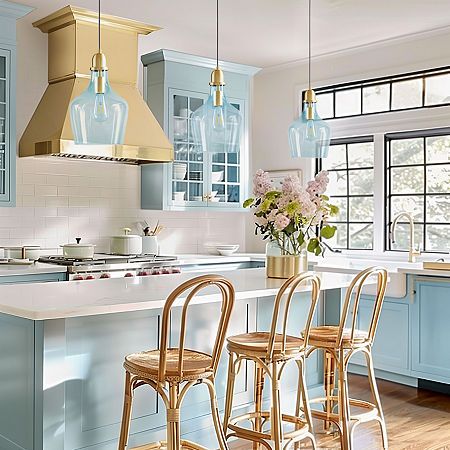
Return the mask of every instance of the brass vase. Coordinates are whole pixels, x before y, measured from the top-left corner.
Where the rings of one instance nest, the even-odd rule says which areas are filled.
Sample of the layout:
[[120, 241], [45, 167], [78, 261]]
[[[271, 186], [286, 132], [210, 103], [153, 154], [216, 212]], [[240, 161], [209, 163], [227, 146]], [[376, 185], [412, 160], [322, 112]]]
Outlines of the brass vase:
[[271, 255], [266, 255], [266, 276], [270, 278], [275, 278], [286, 279], [303, 272], [308, 271], [307, 254], [305, 253], [299, 255], [279, 255], [275, 256]]

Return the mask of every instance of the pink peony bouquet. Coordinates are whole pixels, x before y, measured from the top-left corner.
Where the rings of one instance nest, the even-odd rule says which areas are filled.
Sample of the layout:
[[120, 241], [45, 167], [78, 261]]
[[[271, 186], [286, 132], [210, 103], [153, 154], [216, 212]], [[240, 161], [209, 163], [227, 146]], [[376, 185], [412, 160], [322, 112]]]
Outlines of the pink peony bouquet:
[[253, 207], [256, 220], [255, 234], [261, 234], [263, 238], [277, 243], [283, 255], [298, 255], [304, 249], [317, 255], [323, 254], [328, 246], [322, 240], [333, 238], [337, 228], [327, 223], [328, 219], [338, 213], [338, 208], [329, 203], [329, 199], [325, 194], [329, 180], [327, 171], [322, 171], [312, 180], [308, 182], [306, 188], [302, 186], [297, 176], [289, 176], [284, 179], [280, 189], [274, 189], [270, 180], [268, 173], [258, 169], [253, 180], [253, 190], [254, 198], [249, 198], [244, 203], [244, 207]]

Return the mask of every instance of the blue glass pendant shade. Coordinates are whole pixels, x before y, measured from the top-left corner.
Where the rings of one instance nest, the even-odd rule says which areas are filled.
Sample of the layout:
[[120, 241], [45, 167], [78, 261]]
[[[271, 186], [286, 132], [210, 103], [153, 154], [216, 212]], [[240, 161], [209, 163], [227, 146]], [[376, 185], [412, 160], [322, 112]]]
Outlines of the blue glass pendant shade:
[[[72, 101], [70, 107], [70, 114], [72, 130], [74, 135], [74, 140], [76, 144], [123, 144], [128, 116], [128, 105], [126, 101], [112, 90], [108, 80], [108, 74], [107, 70], [91, 70], [91, 79], [87, 89], [79, 96]], [[99, 82], [98, 77], [105, 77], [101, 81], [104, 85], [103, 92], [98, 93], [96, 88]]]
[[[202, 151], [212, 153], [238, 153], [240, 149], [242, 122], [242, 118], [239, 110], [229, 103], [223, 91], [223, 85], [218, 86], [211, 86], [210, 95], [205, 103], [193, 113], [191, 120], [192, 133], [196, 151]], [[221, 104], [217, 105], [217, 98], [221, 98]]]
[[[289, 128], [289, 143], [291, 150], [291, 156], [294, 158], [302, 157], [311, 158], [327, 158], [329, 149], [331, 133], [330, 128], [326, 122], [321, 119], [317, 113], [315, 102], [304, 102], [303, 110], [299, 118], [294, 121]], [[308, 108], [312, 108], [312, 113], [308, 114]], [[308, 115], [313, 117], [308, 120]]]

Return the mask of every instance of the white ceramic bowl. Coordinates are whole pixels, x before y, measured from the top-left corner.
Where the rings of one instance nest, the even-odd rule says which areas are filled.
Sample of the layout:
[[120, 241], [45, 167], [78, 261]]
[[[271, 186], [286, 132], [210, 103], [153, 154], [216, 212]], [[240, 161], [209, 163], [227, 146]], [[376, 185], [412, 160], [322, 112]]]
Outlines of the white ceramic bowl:
[[223, 180], [223, 176], [224, 172], [222, 171], [213, 171], [212, 174], [212, 183], [214, 183], [219, 182]]
[[239, 246], [236, 247], [238, 248], [230, 249], [221, 249], [217, 248], [217, 252], [218, 251], [220, 255], [225, 256], [230, 256], [238, 250]]

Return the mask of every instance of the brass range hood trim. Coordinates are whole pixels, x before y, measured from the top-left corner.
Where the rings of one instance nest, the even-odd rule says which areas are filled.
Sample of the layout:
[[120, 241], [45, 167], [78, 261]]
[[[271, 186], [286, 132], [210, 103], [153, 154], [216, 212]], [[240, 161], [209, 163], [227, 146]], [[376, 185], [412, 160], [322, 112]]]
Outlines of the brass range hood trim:
[[102, 160], [134, 164], [169, 162], [173, 161], [174, 155], [173, 147], [164, 132], [137, 89], [138, 34], [148, 34], [161, 28], [132, 20], [102, 14], [102, 30], [104, 37], [103, 51], [108, 55], [109, 77], [112, 89], [128, 101], [129, 109], [124, 145], [76, 145], [73, 140], [73, 135], [70, 122], [70, 102], [88, 87], [92, 55], [97, 52], [97, 13], [82, 8], [67, 6], [32, 24], [48, 35], [48, 86], [19, 142], [19, 157], [40, 157], [59, 156], [68, 158]]
[[35, 144], [35, 156], [51, 156], [72, 157], [76, 159], [90, 159], [110, 161], [118, 160], [138, 164], [163, 161], [167, 156], [167, 148], [144, 147], [131, 145], [77, 145], [71, 140], [61, 140], [39, 142]]

